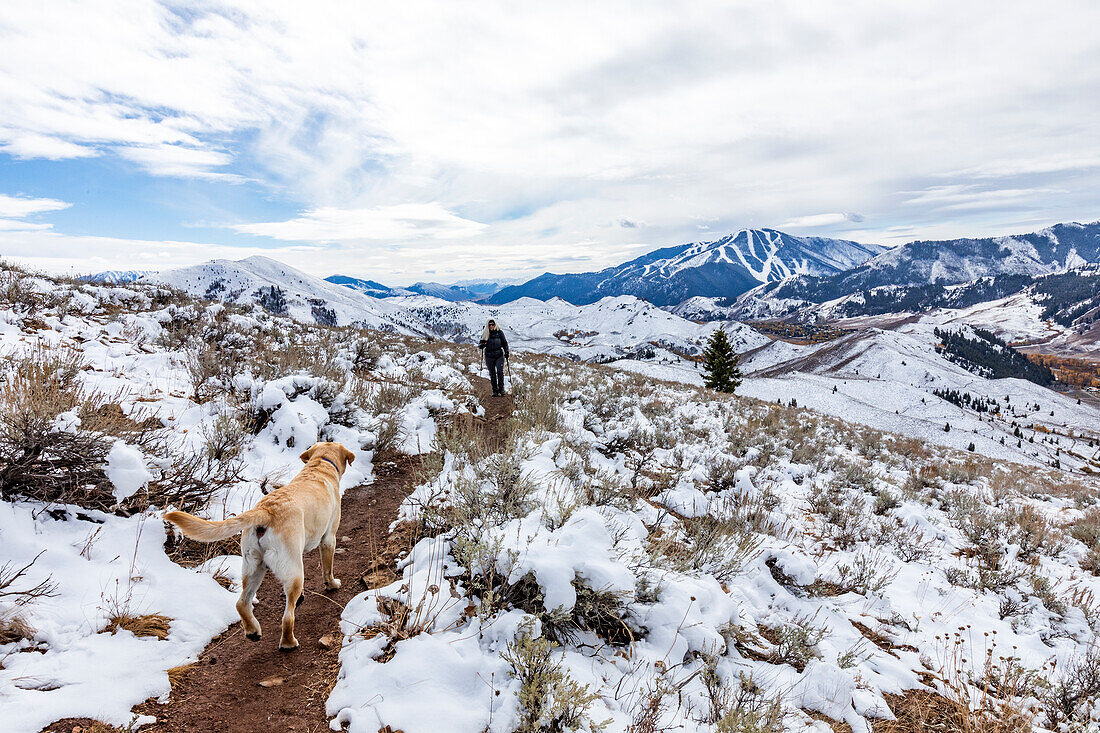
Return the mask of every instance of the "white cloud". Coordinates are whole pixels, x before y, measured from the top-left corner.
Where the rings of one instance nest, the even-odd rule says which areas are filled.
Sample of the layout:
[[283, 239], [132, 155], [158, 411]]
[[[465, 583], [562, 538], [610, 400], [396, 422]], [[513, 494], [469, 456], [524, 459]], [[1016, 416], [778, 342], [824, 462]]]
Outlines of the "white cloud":
[[798, 229], [828, 227], [840, 224], [846, 224], [852, 222], [857, 223], [863, 221], [863, 217], [857, 214], [849, 213], [826, 213], [824, 214], [808, 215], [794, 218], [778, 225], [779, 229]]
[[36, 214], [62, 210], [70, 207], [69, 203], [55, 199], [12, 196], [0, 194], [0, 218], [21, 218]]
[[[425, 279], [458, 280], [468, 272], [492, 278], [527, 272], [533, 259], [558, 272], [580, 262], [591, 263], [584, 252], [563, 251], [560, 247], [504, 243], [494, 248], [490, 257], [483, 248], [462, 240], [429, 239], [407, 246], [392, 246], [376, 243], [343, 243], [337, 247], [290, 245], [277, 248], [229, 246], [197, 242], [140, 240], [109, 237], [66, 235], [58, 232], [30, 230], [6, 231], [0, 225], [0, 253], [4, 258], [36, 268], [62, 273], [88, 273], [111, 269], [157, 270], [192, 264], [216, 258], [235, 260], [258, 254], [274, 258], [300, 269], [322, 276], [339, 273], [367, 276], [388, 284], [406, 284]], [[623, 258], [634, 253], [616, 249], [610, 255]]]
[[4, 135], [6, 142], [0, 146], [0, 152], [6, 153], [18, 159], [42, 159], [55, 160], [90, 157], [96, 157], [100, 152], [92, 146], [76, 144], [59, 138], [31, 133], [17, 131]]
[[936, 211], [951, 212], [1021, 207], [1038, 200], [1047, 195], [1064, 195], [1070, 192], [1064, 189], [1036, 187], [1030, 188], [1009, 188], [993, 189], [980, 185], [945, 185], [929, 187], [918, 192], [902, 202], [906, 206], [923, 206]]
[[470, 237], [484, 231], [485, 225], [458, 216], [437, 204], [402, 204], [386, 207], [347, 210], [328, 207], [309, 211], [288, 221], [232, 225], [233, 229], [246, 234], [261, 235], [283, 240], [317, 242], [369, 241], [373, 240], [388, 241], [424, 238], [441, 239], [454, 239]]
[[241, 181], [243, 177], [231, 174], [219, 173], [210, 169], [228, 165], [233, 159], [230, 155], [218, 151], [167, 144], [159, 145], [118, 147], [114, 150], [123, 158], [140, 164], [153, 175], [204, 178], [220, 178]]
[[43, 230], [6, 231], [0, 226], [0, 251], [5, 259], [55, 273], [70, 274], [85, 274], [111, 269], [157, 270], [192, 264], [214, 258], [238, 259], [257, 254], [272, 255], [270, 251], [259, 248], [238, 248], [191, 242], [139, 240], [110, 237], [88, 236], [74, 236]]

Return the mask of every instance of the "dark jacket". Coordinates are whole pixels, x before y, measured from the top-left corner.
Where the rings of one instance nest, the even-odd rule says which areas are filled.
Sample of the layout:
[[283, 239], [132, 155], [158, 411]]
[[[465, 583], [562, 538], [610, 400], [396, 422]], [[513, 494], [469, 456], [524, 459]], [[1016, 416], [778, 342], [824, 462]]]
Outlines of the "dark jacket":
[[507, 340], [502, 330], [498, 328], [489, 332], [489, 338], [479, 341], [479, 348], [483, 349], [485, 357], [490, 358], [498, 358], [501, 356], [509, 357], [509, 350]]

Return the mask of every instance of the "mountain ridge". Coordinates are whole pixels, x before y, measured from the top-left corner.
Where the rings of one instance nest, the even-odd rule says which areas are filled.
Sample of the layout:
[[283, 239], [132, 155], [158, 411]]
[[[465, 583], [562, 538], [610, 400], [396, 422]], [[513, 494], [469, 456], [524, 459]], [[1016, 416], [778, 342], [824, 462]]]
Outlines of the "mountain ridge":
[[350, 288], [378, 298], [397, 297], [416, 295], [426, 295], [453, 302], [482, 300], [500, 290], [505, 285], [496, 280], [470, 280], [447, 284], [430, 281], [420, 281], [406, 287], [391, 287], [372, 280], [337, 274], [326, 277], [325, 281]]
[[542, 300], [556, 296], [575, 304], [591, 303], [605, 296], [634, 295], [660, 306], [674, 305], [694, 295], [733, 297], [762, 283], [785, 278], [795, 274], [825, 274], [847, 269], [885, 251], [883, 246], [821, 237], [799, 237], [772, 229], [744, 229], [716, 240], [693, 242], [656, 249], [627, 262], [595, 272], [564, 274], [545, 273], [520, 285], [503, 288], [486, 301], [496, 304], [527, 296]]
[[939, 240], [917, 240], [892, 248], [822, 237], [797, 237], [772, 229], [746, 229], [711, 242], [698, 242], [657, 249], [624, 263], [595, 272], [563, 274], [546, 273], [517, 286], [503, 288], [487, 301], [495, 304], [520, 297], [546, 298], [558, 296], [575, 303], [591, 302], [607, 295], [632, 294], [668, 308], [697, 297], [733, 299], [755, 289], [778, 291], [790, 282], [814, 283], [820, 295], [817, 302], [883, 286], [955, 285], [1003, 275], [1034, 277], [1059, 273], [1100, 261], [1100, 223], [1058, 223], [1030, 233], [991, 237], [969, 237]]

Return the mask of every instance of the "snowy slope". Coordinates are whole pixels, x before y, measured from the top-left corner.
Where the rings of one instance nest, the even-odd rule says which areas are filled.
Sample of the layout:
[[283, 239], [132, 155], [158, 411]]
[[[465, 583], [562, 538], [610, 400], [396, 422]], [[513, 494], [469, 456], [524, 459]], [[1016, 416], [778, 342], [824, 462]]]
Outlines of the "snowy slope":
[[275, 288], [283, 293], [285, 306], [273, 310], [278, 314], [284, 314], [303, 322], [323, 322], [331, 316], [331, 325], [353, 325], [411, 335], [425, 335], [422, 325], [403, 320], [398, 313], [385, 313], [377, 307], [379, 301], [347, 287], [331, 283], [266, 257], [254, 256], [239, 261], [215, 260], [202, 264], [165, 271], [149, 276], [146, 280], [170, 285], [196, 297], [241, 304], [259, 303], [265, 296], [264, 289]]
[[969, 325], [989, 330], [1008, 341], [1043, 345], [1062, 353], [1090, 354], [1100, 350], [1100, 268], [1092, 265], [1041, 277], [1002, 275], [957, 285], [881, 286], [833, 297], [837, 283], [796, 279], [773, 285], [762, 285], [742, 295], [734, 303], [697, 297], [670, 310], [692, 320], [756, 319], [780, 319], [804, 322], [834, 322], [844, 327], [873, 327], [890, 328], [899, 321], [916, 319], [937, 325]]
[[139, 270], [111, 270], [100, 272], [86, 276], [82, 279], [92, 282], [97, 282], [107, 284], [121, 284], [136, 281], [153, 273], [151, 271]]
[[672, 305], [694, 296], [734, 297], [760, 283], [775, 281], [798, 274], [826, 275], [852, 268], [884, 251], [881, 246], [817, 237], [798, 237], [770, 229], [745, 229], [715, 241], [691, 243], [657, 250], [624, 264], [597, 272], [561, 275], [547, 273], [522, 285], [504, 288], [489, 300], [494, 303], [503, 303], [523, 297], [542, 299], [558, 297], [577, 304], [591, 303], [605, 296], [634, 295], [659, 305]]
[[340, 275], [333, 275], [324, 279], [328, 282], [341, 285], [379, 298], [414, 295], [426, 295], [449, 301], [460, 301], [484, 299], [507, 285], [514, 284], [514, 281], [500, 282], [496, 280], [482, 279], [464, 280], [449, 285], [435, 282], [418, 282], [404, 288], [387, 286], [375, 281]]
[[[327, 705], [334, 725], [355, 733], [436, 731], [442, 718], [455, 733], [510, 733], [542, 713], [544, 722], [566, 707], [577, 730], [623, 733], [637, 730], [871, 733], [896, 715], [902, 730], [927, 730], [904, 705], [908, 690], [920, 689], [938, 716], [952, 717], [952, 699], [988, 703], [991, 694], [1005, 695], [1015, 711], [1063, 683], [1095, 642], [1100, 623], [1093, 601], [1100, 579], [1084, 571], [1083, 545], [1055, 533], [1082, 516], [1074, 501], [1095, 502], [1094, 483], [1071, 492], [1059, 473], [1012, 466], [881, 434], [814, 414], [632, 377], [546, 363], [522, 367], [518, 379], [560, 387], [558, 427], [531, 429], [497, 462], [449, 449], [440, 474], [415, 489], [402, 508], [402, 518], [431, 520], [437, 532], [421, 540], [400, 563], [401, 579], [357, 596], [343, 611], [342, 671]], [[1035, 723], [1043, 730], [1090, 730], [1100, 702], [1090, 693]], [[525, 502], [501, 512], [498, 487], [483, 471], [513, 460]], [[936, 730], [1032, 730], [1030, 726], [993, 726], [978, 714]], [[534, 672], [563, 682], [549, 695], [532, 695]], [[391, 610], [395, 602], [419, 610], [414, 630]], [[531, 640], [545, 636], [559, 643], [538, 656]], [[975, 557], [982, 547], [995, 559], [995, 575]], [[1022, 687], [996, 685], [1013, 674], [1027, 677]], [[1058, 725], [1071, 715], [1081, 726]]]
[[[488, 318], [494, 318], [505, 332], [513, 348], [555, 354], [588, 361], [604, 361], [657, 348], [669, 348], [689, 354], [698, 354], [703, 343], [720, 324], [696, 324], [685, 320], [632, 296], [604, 298], [592, 304], [577, 306], [557, 298], [545, 301], [527, 298], [494, 307], [470, 302], [448, 303], [426, 297], [390, 299], [379, 305], [425, 325], [436, 337], [464, 343], [475, 342]], [[761, 345], [767, 340], [752, 329], [737, 323], [722, 324], [735, 348], [746, 349]]]
[[[802, 346], [776, 340], [743, 356], [741, 365], [747, 376], [738, 393], [770, 401], [795, 399], [798, 405], [880, 429], [963, 450], [973, 442], [976, 452], [992, 458], [1047, 466], [1058, 460], [1064, 467], [1081, 468], [1090, 459], [1100, 458], [1100, 451], [1088, 443], [1100, 437], [1100, 409], [1027, 381], [1016, 379], [984, 379], [935, 354], [934, 323], [910, 323], [895, 331], [868, 329], [826, 343]], [[691, 363], [645, 364], [635, 361], [615, 362], [618, 368], [690, 384], [702, 384], [701, 375]], [[954, 390], [994, 400], [1001, 406], [999, 414], [981, 414], [934, 396], [933, 390]], [[1024, 432], [1022, 441], [1014, 435], [1017, 425]]]

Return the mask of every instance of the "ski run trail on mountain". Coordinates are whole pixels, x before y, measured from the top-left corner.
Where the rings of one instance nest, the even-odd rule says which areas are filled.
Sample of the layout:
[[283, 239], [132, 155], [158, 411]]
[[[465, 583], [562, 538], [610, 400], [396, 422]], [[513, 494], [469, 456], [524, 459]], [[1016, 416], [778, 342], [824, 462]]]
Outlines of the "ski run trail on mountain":
[[[398, 578], [394, 566], [399, 554], [411, 545], [406, 526], [389, 531], [400, 506], [414, 486], [414, 477], [422, 456], [392, 455], [377, 458], [373, 482], [344, 491], [335, 573], [344, 582], [339, 590], [323, 593], [318, 549], [306, 554], [306, 598], [297, 609], [295, 631], [301, 646], [292, 652], [280, 652], [277, 647], [278, 629], [285, 602], [280, 584], [269, 575], [259, 591], [254, 611], [265, 633], [258, 642], [248, 641], [236, 622], [211, 642], [195, 663], [180, 670], [167, 705], [150, 700], [134, 708], [136, 713], [155, 716], [156, 722], [141, 728], [148, 733], [237, 733], [247, 731], [277, 731], [281, 733], [319, 733], [330, 729], [325, 703], [339, 667], [341, 614], [347, 602], [364, 590], [387, 584]], [[513, 396], [491, 399], [488, 379], [471, 379], [486, 412], [483, 420], [472, 423], [472, 430], [484, 430], [489, 441], [502, 437], [505, 421], [513, 409]], [[89, 730], [94, 720], [69, 718], [48, 725], [43, 731], [58, 733]]]

